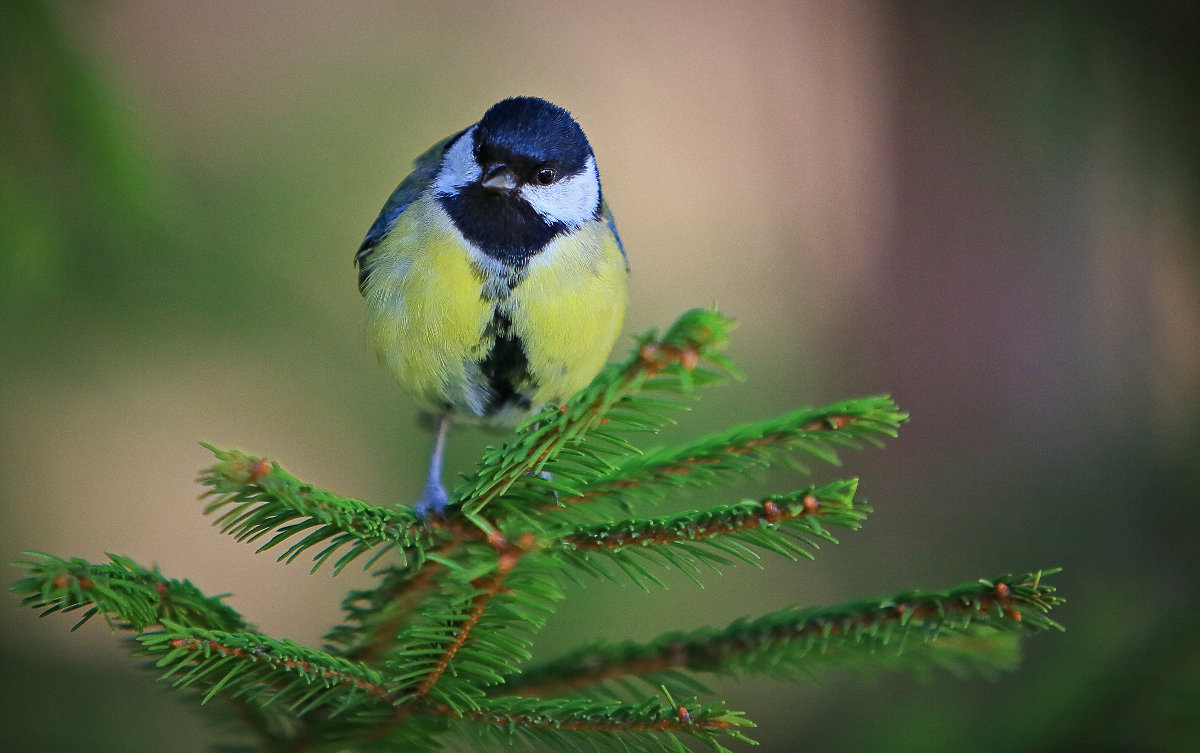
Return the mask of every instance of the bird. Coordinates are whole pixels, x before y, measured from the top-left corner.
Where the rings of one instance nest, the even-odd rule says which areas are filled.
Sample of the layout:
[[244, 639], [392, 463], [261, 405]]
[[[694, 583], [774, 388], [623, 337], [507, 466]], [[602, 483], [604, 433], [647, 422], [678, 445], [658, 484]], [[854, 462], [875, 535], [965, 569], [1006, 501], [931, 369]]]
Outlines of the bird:
[[366, 302], [366, 336], [383, 367], [436, 421], [436, 434], [424, 491], [413, 507], [420, 518], [445, 517], [450, 498], [441, 479], [446, 437], [452, 423], [474, 423], [492, 427], [513, 426], [549, 403], [560, 404], [588, 384], [603, 367], [621, 331], [626, 310], [629, 263], [611, 211], [603, 195], [594, 152], [582, 128], [568, 111], [539, 97], [517, 95], [491, 105], [479, 121], [434, 144], [414, 161], [413, 169], [389, 197], [355, 255], [359, 289]]

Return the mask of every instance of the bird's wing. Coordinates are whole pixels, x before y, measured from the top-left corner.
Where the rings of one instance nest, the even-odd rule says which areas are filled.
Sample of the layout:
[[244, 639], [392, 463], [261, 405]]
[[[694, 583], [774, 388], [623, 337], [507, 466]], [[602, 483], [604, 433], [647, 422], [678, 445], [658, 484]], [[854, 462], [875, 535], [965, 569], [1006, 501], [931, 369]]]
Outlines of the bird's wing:
[[436, 177], [446, 148], [461, 136], [468, 129], [458, 132], [436, 143], [414, 161], [414, 169], [393, 192], [370, 228], [354, 257], [354, 261], [359, 270], [359, 290], [363, 292], [370, 273], [369, 259], [376, 246], [394, 225], [398, 217], [426, 190]]
[[613, 236], [622, 255], [625, 264], [626, 274], [630, 273], [627, 255], [617, 229], [614, 216], [606, 200], [601, 199], [601, 216]]

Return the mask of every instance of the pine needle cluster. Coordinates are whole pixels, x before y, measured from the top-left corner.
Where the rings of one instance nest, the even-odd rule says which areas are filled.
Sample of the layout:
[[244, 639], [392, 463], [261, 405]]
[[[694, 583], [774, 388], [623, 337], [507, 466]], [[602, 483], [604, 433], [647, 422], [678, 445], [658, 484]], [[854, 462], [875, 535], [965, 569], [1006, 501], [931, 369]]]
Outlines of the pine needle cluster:
[[433, 751], [472, 740], [480, 750], [522, 743], [533, 749], [653, 752], [726, 749], [754, 726], [744, 715], [709, 697], [703, 678], [711, 675], [802, 677], [836, 666], [988, 674], [1013, 665], [1021, 637], [1059, 627], [1046, 613], [1061, 601], [1039, 572], [978, 581], [942, 591], [914, 591], [827, 607], [792, 607], [725, 625], [667, 633], [648, 641], [588, 645], [543, 663], [531, 663], [532, 639], [556, 612], [567, 584], [599, 578], [660, 587], [665, 572], [679, 570], [698, 583], [734, 563], [757, 564], [764, 555], [811, 559], [821, 544], [836, 543], [833, 530], [857, 530], [872, 510], [856, 499], [857, 479], [836, 480], [787, 493], [655, 517], [643, 517], [657, 502], [736, 481], [750, 470], [779, 462], [838, 462], [837, 452], [893, 438], [906, 416], [885, 396], [855, 399], [748, 424], [677, 447], [642, 452], [635, 441], [662, 428], [704, 386], [723, 382], [735, 371], [722, 353], [732, 322], [712, 310], [688, 311], [664, 333], [643, 335], [627, 360], [609, 367], [564, 406], [549, 406], [522, 426], [506, 444], [488, 450], [474, 472], [454, 490], [445, 518], [421, 519], [408, 507], [378, 506], [313, 487], [267, 459], [209, 446], [217, 461], [201, 475], [207, 506], [222, 531], [290, 563], [302, 557], [338, 572], [356, 561], [375, 570], [372, 586], [346, 596], [343, 617], [319, 650], [259, 632], [221, 599], [118, 555], [101, 564], [29, 552], [14, 592], [41, 613], [80, 611], [79, 625], [96, 615], [130, 636], [135, 655], [145, 656], [172, 685], [231, 701], [263, 751]]

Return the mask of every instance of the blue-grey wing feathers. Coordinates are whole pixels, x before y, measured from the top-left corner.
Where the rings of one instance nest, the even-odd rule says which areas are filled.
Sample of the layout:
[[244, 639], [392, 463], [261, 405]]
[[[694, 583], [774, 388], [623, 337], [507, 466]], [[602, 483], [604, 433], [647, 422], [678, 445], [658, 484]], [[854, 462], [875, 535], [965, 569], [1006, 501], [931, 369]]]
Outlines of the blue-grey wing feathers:
[[601, 215], [616, 242], [624, 260], [626, 273], [630, 272], [628, 260], [624, 247], [618, 232], [613, 214], [606, 200], [602, 200], [601, 205]]
[[391, 229], [400, 215], [432, 184], [440, 168], [445, 150], [467, 130], [467, 128], [436, 143], [415, 160], [413, 170], [393, 192], [383, 207], [379, 215], [369, 229], [353, 260], [359, 270], [359, 292], [365, 292], [366, 282], [370, 274], [369, 258], [379, 242]]

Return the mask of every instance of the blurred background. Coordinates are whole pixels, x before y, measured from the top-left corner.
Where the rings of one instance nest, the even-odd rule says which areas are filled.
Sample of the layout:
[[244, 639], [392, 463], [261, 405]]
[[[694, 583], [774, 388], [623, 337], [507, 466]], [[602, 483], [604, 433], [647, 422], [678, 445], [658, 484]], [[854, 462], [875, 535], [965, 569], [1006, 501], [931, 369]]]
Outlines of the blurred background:
[[[877, 513], [810, 564], [765, 559], [763, 571], [736, 567], [701, 591], [682, 578], [661, 594], [603, 584], [575, 590], [537, 645], [541, 657], [595, 636], [647, 638], [669, 628], [719, 624], [793, 603], [822, 604], [1056, 566], [1068, 632], [1031, 639], [1023, 667], [996, 680], [829, 675], [818, 683], [718, 682], [717, 692], [759, 722], [760, 750], [1194, 750], [1200, 745], [1197, 556], [1200, 459], [1200, 12], [1187, 1], [1113, 2], [442, 3], [124, 1], [28, 2], [0, 3], [0, 561], [30, 549], [97, 560], [119, 552], [221, 594], [266, 632], [318, 646], [346, 589], [367, 582], [363, 573], [309, 575], [220, 535], [200, 513], [194, 476], [211, 461], [199, 440], [267, 455], [314, 484], [379, 503], [408, 503], [420, 490], [430, 439], [366, 349], [351, 254], [414, 156], [509, 94], [538, 94], [572, 110], [591, 138], [633, 269], [628, 333], [666, 324], [686, 308], [714, 303], [741, 322], [730, 351], [748, 380], [711, 392], [663, 441], [844, 397], [889, 391], [913, 418], [887, 450], [847, 454], [845, 469], [816, 468], [818, 481], [855, 474]], [[138, 668], [100, 620], [72, 635], [70, 616], [39, 620], [11, 599], [0, 601], [0, 748], [12, 751], [201, 751], [230, 737], [186, 699]], [[792, 471], [684, 502], [691, 507], [804, 484]], [[492, 438], [465, 429], [452, 435], [448, 466], [465, 472]]]

